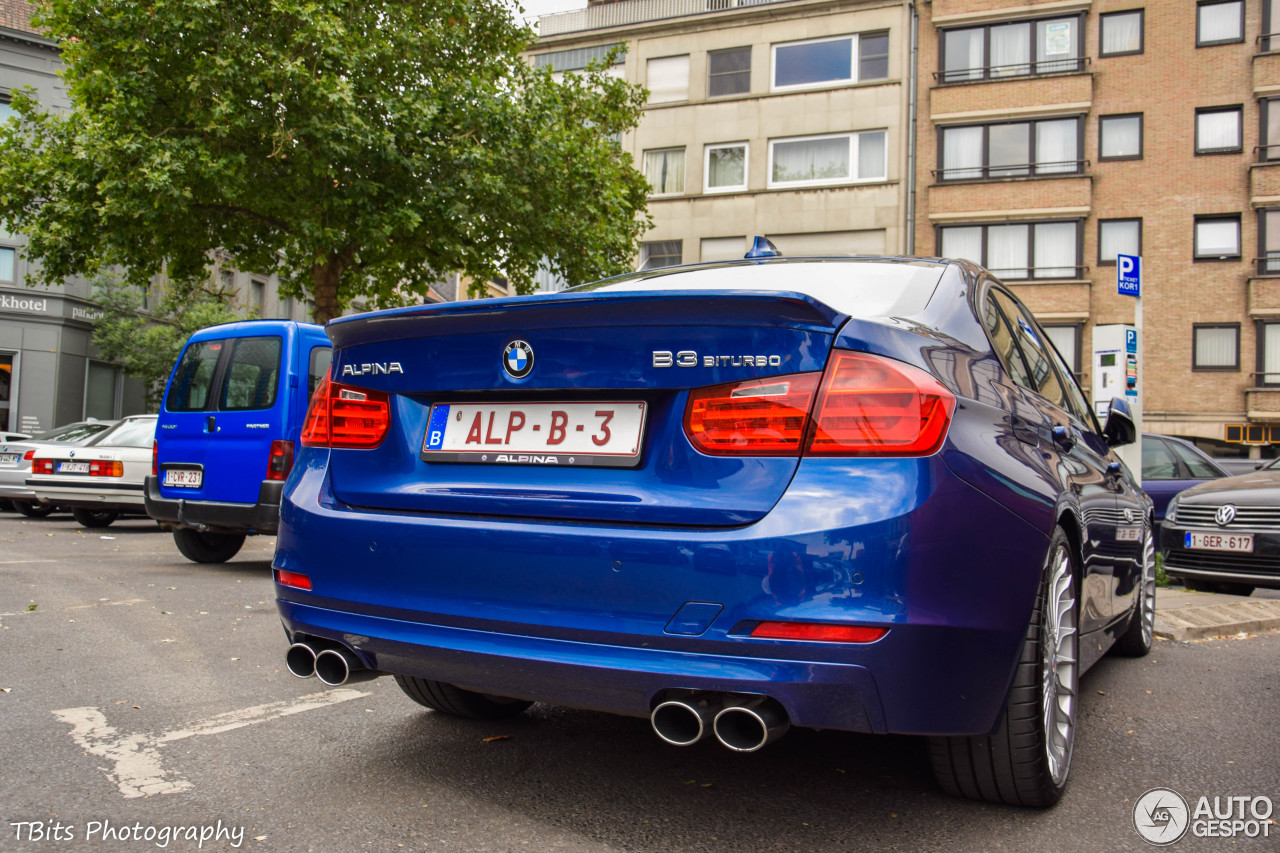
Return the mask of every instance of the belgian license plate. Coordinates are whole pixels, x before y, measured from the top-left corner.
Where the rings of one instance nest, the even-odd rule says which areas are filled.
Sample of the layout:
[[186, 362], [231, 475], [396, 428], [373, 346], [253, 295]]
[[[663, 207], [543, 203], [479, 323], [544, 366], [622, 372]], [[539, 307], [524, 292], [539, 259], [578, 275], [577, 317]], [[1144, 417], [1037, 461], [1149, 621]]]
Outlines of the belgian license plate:
[[71, 474], [88, 474], [90, 466], [88, 462], [59, 462], [57, 469], [58, 473]]
[[508, 464], [633, 467], [639, 463], [642, 433], [646, 410], [644, 402], [583, 402], [561, 403], [528, 402], [495, 404], [453, 403], [432, 405], [421, 456], [427, 462], [463, 462]]
[[196, 469], [178, 469], [168, 468], [163, 471], [163, 485], [169, 487], [192, 488], [200, 488], [202, 484], [203, 471]]
[[1249, 553], [1253, 552], [1253, 534], [1227, 534], [1186, 532], [1185, 537], [1185, 548], [1190, 549]]
[[0, 454], [0, 464], [15, 464], [19, 458], [19, 454], [9, 453]]

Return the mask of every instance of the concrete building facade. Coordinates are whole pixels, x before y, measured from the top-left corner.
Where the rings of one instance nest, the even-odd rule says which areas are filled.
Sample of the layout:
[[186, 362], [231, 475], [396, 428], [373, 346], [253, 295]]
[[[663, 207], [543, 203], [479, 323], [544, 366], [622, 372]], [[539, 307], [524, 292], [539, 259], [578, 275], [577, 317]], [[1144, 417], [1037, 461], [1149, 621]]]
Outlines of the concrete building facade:
[[540, 38], [531, 60], [558, 73], [575, 71], [617, 43], [626, 47], [616, 73], [651, 90], [642, 122], [620, 142], [650, 180], [652, 227], [636, 265], [649, 267], [742, 257], [754, 235], [768, 236], [787, 254], [838, 252], [904, 252], [908, 241], [909, 149], [910, 11], [907, 3], [858, 0], [786, 0], [782, 2], [726, 0], [628, 0], [540, 18]]

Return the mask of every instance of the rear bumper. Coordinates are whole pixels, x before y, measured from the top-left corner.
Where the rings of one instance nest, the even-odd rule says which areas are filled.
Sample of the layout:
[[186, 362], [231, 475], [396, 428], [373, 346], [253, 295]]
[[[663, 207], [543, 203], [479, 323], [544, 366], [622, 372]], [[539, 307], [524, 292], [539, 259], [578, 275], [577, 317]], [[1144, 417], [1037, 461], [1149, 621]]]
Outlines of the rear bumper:
[[68, 508], [80, 508], [127, 513], [144, 514], [144, 501], [141, 485], [114, 483], [103, 484], [100, 489], [66, 485], [54, 485], [29, 480], [28, 485], [40, 503]]
[[247, 533], [275, 534], [278, 527], [283, 481], [261, 481], [258, 503], [249, 504], [166, 498], [159, 491], [159, 477], [150, 474], [145, 481], [144, 499], [146, 513], [157, 521], [203, 531]]
[[[308, 465], [305, 453], [296, 464], [282, 507], [274, 568], [308, 574], [313, 592], [277, 586], [279, 612], [291, 639], [323, 638], [349, 645], [374, 669], [444, 681], [481, 692], [635, 716], [647, 716], [664, 690], [689, 689], [766, 694], [781, 702], [794, 725], [838, 730], [914, 734], [980, 734], [998, 724], [1040, 580], [1049, 538], [955, 477], [938, 460], [880, 461], [874, 465], [822, 465], [815, 477], [802, 470], [780, 503], [755, 525], [717, 529], [551, 522], [508, 518], [432, 515], [353, 508], [332, 499], [323, 465]], [[770, 619], [876, 625], [889, 630], [878, 642], [864, 644], [764, 640], [748, 636], [757, 622]], [[834, 499], [836, 483], [842, 496], [879, 483], [882, 497], [876, 500]], [[695, 602], [708, 617], [694, 626], [675, 616]], [[883, 490], [897, 481], [910, 488]]]

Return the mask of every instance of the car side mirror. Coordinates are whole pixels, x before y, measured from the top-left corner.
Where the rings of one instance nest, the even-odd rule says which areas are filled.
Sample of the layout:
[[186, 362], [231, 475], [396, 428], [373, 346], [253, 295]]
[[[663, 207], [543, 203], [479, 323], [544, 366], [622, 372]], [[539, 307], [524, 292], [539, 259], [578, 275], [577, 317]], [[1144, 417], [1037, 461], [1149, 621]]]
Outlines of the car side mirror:
[[1115, 397], [1110, 403], [1103, 433], [1108, 446], [1115, 447], [1133, 444], [1137, 438], [1136, 428], [1131, 409], [1127, 400], [1122, 397]]

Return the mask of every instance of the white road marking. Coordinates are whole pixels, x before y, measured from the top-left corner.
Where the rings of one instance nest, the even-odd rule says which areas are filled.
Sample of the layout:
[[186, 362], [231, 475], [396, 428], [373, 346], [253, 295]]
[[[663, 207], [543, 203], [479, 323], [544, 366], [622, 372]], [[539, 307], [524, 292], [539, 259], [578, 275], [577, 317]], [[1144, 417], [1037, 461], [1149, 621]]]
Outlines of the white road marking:
[[13, 565], [37, 563], [51, 563], [58, 562], [57, 560], [35, 559], [30, 560], [20, 560], [0, 561], [0, 565]]
[[71, 737], [86, 752], [113, 762], [114, 768], [102, 768], [126, 798], [178, 793], [193, 789], [192, 783], [176, 774], [165, 770], [161, 764], [160, 745], [199, 735], [216, 734], [370, 695], [350, 688], [342, 688], [312, 694], [294, 699], [232, 711], [166, 733], [122, 735], [107, 723], [105, 716], [99, 709], [91, 707], [68, 708], [52, 712], [59, 720], [72, 726]]

